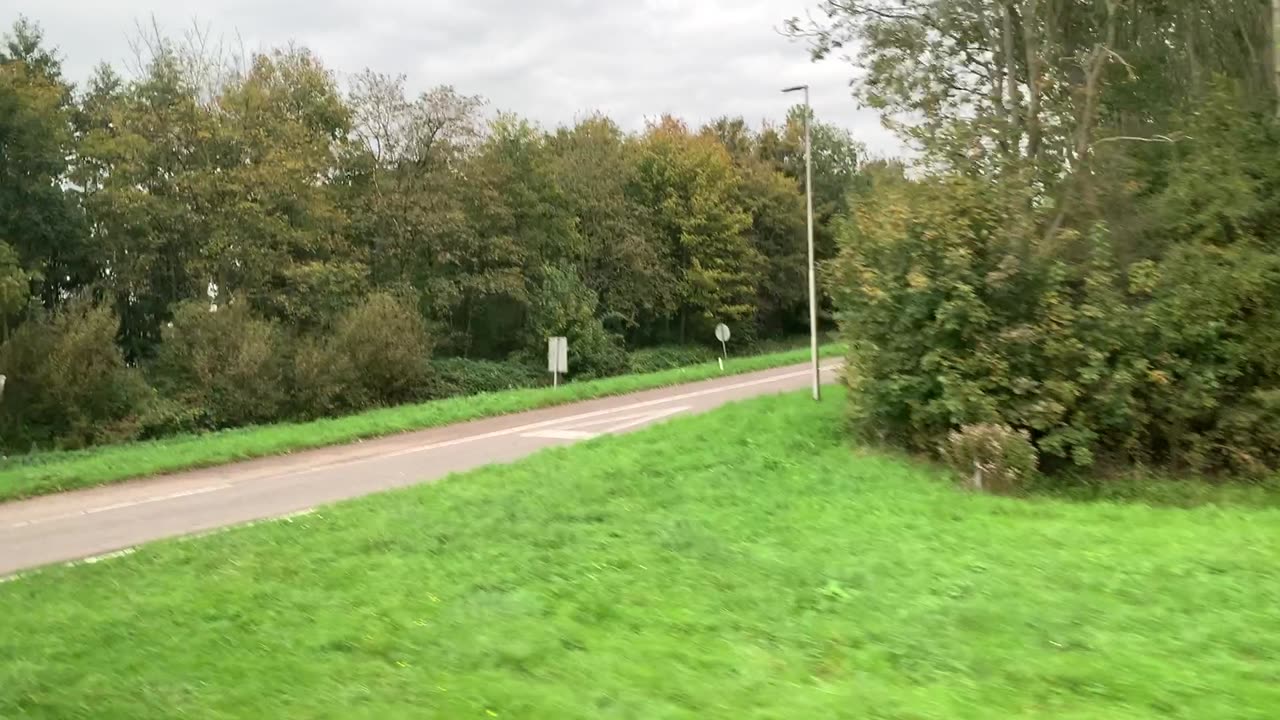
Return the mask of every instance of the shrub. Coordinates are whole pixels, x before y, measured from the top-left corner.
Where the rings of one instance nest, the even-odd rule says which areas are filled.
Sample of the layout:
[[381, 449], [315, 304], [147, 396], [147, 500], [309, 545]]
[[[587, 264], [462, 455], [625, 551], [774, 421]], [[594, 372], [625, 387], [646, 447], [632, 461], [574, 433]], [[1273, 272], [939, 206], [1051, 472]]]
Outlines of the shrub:
[[989, 422], [1027, 432], [1046, 471], [1091, 466], [1100, 456], [1205, 471], [1225, 469], [1259, 474], [1280, 468], [1280, 257], [1269, 244], [1241, 235], [1224, 244], [1192, 240], [1170, 243], [1159, 255], [1122, 263], [1102, 228], [1087, 237], [1065, 230], [1047, 244], [1027, 217], [1025, 201], [993, 184], [972, 180], [930, 180], [875, 193], [860, 205], [856, 224], [843, 233], [841, 254], [832, 267], [849, 358], [851, 419], [857, 432], [919, 450], [934, 450], [955, 427]]
[[287, 405], [291, 416], [300, 419], [309, 419], [332, 416], [360, 409], [368, 402], [363, 392], [356, 393], [356, 374], [350, 358], [337, 350], [333, 341], [329, 339], [301, 336], [294, 341], [289, 375], [290, 391]]
[[1131, 271], [1133, 291], [1144, 304], [1145, 329], [1143, 343], [1151, 359], [1142, 399], [1149, 410], [1148, 444], [1155, 459], [1166, 459], [1196, 471], [1224, 468], [1256, 474], [1280, 467], [1280, 333], [1280, 256], [1252, 243], [1243, 243], [1229, 247], [1193, 245], [1176, 248], [1159, 263], [1141, 263]]
[[461, 358], [445, 358], [432, 361], [434, 386], [433, 397], [446, 397], [468, 395], [539, 386], [549, 381], [549, 374], [532, 365], [513, 362], [499, 362]]
[[950, 433], [940, 450], [942, 455], [955, 471], [963, 477], [970, 488], [978, 491], [1005, 494], [1020, 490], [1036, 471], [1038, 456], [1027, 431], [1016, 431], [1005, 425], [985, 423], [965, 426]]
[[608, 332], [597, 314], [598, 300], [596, 294], [587, 287], [573, 269], [546, 265], [542, 270], [542, 283], [531, 299], [523, 360], [532, 365], [540, 364], [537, 359], [545, 358], [547, 337], [564, 336], [568, 338], [570, 355], [569, 374], [579, 379], [617, 375], [627, 370], [627, 359], [622, 347], [621, 338]]
[[96, 443], [128, 440], [138, 432], [141, 410], [149, 395], [145, 382], [136, 370], [127, 366], [115, 339], [120, 325], [117, 316], [108, 308], [77, 300], [53, 315], [35, 318], [22, 325], [0, 349], [0, 373], [8, 377], [0, 407], [0, 433], [5, 447], [24, 450], [40, 444], [74, 448]]
[[1000, 423], [1028, 431], [1043, 457], [1053, 464], [1090, 465], [1101, 448], [1130, 447], [1143, 421], [1134, 396], [1146, 373], [1146, 360], [1137, 354], [1139, 316], [1122, 301], [1105, 235], [1072, 242], [1073, 250], [1083, 256], [1070, 263], [1034, 249], [1034, 229], [1022, 221], [1017, 197], [976, 181], [928, 181], [914, 188], [892, 188], [861, 204], [856, 228], [845, 234], [843, 251], [835, 266], [843, 333], [848, 345], [853, 426], [862, 433], [919, 450], [934, 450], [951, 429], [974, 423]]
[[214, 429], [275, 421], [280, 417], [285, 403], [284, 337], [276, 324], [254, 317], [246, 303], [232, 301], [213, 312], [207, 304], [192, 301], [178, 306], [171, 323], [165, 328], [156, 359], [150, 369], [155, 386], [166, 400], [176, 401], [191, 409], [199, 428]]
[[646, 373], [672, 369], [705, 363], [714, 362], [720, 353], [708, 347], [698, 346], [669, 345], [635, 350], [628, 353], [628, 363], [629, 371], [635, 373]]
[[424, 321], [413, 304], [384, 293], [375, 293], [340, 316], [332, 339], [334, 351], [350, 365], [352, 391], [354, 398], [366, 403], [389, 405], [424, 398], [430, 393], [429, 375], [432, 344]]

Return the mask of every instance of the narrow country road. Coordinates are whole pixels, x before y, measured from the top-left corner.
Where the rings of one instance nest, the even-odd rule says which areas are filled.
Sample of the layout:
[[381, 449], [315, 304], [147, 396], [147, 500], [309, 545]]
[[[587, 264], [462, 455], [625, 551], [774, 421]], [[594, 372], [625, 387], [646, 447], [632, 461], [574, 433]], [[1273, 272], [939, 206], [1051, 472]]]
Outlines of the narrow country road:
[[[0, 504], [0, 577], [38, 566], [100, 556], [150, 541], [299, 512], [327, 503], [438, 479], [454, 472], [518, 459], [541, 449], [598, 436], [635, 430], [678, 414], [704, 412], [735, 400], [809, 387], [810, 375], [807, 364], [589, 401], [404, 434], [349, 445], [326, 448], [4, 504]], [[823, 368], [823, 380], [832, 382], [839, 361], [828, 361]]]

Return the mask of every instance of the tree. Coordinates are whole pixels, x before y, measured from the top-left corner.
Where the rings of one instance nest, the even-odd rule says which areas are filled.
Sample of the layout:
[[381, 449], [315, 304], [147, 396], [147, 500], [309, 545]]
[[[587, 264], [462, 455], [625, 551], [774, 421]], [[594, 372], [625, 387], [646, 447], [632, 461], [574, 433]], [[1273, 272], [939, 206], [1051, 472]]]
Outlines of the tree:
[[149, 392], [137, 369], [128, 366], [115, 341], [120, 322], [108, 306], [96, 305], [83, 298], [71, 298], [52, 312], [41, 311], [16, 330], [0, 348], [0, 373], [7, 377], [6, 390], [0, 401], [0, 436], [5, 447], [21, 451], [48, 445], [75, 448], [102, 442], [125, 441], [135, 436]]
[[618, 338], [605, 329], [598, 312], [598, 299], [569, 265], [543, 267], [538, 274], [542, 281], [531, 293], [528, 321], [524, 330], [526, 337], [526, 353], [532, 363], [540, 360], [548, 337], [563, 336], [567, 338], [574, 358], [571, 364], [571, 374], [579, 379], [617, 374], [626, 369], [626, 358]]
[[404, 77], [393, 77], [365, 71], [353, 79], [348, 101], [353, 115], [352, 141], [344, 147], [339, 182], [342, 203], [350, 219], [349, 231], [352, 241], [367, 254], [373, 285], [414, 294], [425, 314], [447, 324], [453, 311], [461, 302], [461, 290], [444, 273], [460, 247], [468, 246], [472, 231], [467, 222], [465, 202], [467, 183], [462, 173], [465, 156], [478, 143], [482, 130], [479, 112], [483, 104], [481, 98], [462, 95], [444, 85], [411, 99], [405, 96]]
[[427, 393], [427, 377], [432, 345], [426, 325], [414, 306], [385, 293], [376, 293], [366, 298], [342, 315], [335, 327], [332, 340], [336, 351], [352, 372], [350, 390], [364, 403], [391, 405], [424, 398]]
[[1196, 0], [1180, 3], [1145, 3], [1128, 0], [926, 0], [904, 3], [894, 0], [827, 0], [817, 21], [788, 23], [792, 35], [810, 40], [816, 58], [844, 47], [857, 47], [851, 58], [864, 72], [856, 86], [858, 95], [910, 139], [933, 167], [977, 174], [998, 174], [1017, 178], [1029, 188], [1028, 204], [1041, 212], [1043, 231], [1050, 238], [1074, 219], [1084, 222], [1097, 217], [1109, 199], [1125, 196], [1124, 181], [1110, 172], [1134, 144], [1177, 142], [1186, 135], [1178, 122], [1184, 111], [1203, 99], [1215, 75], [1239, 82], [1241, 97], [1272, 98], [1265, 70], [1266, 24], [1261, 4], [1252, 0]]
[[67, 294], [93, 280], [96, 272], [86, 253], [84, 217], [73, 189], [66, 183], [73, 143], [71, 87], [62, 79], [61, 64], [54, 52], [46, 48], [40, 28], [24, 19], [18, 19], [0, 51], [0, 241], [8, 242], [17, 253], [18, 262], [30, 281], [35, 281], [37, 293], [46, 308], [56, 307]]
[[751, 226], [747, 233], [753, 248], [764, 261], [764, 270], [756, 287], [755, 312], [754, 321], [762, 335], [775, 335], [807, 329], [807, 273], [806, 212], [803, 195], [796, 181], [758, 160], [749, 159], [739, 166], [740, 186], [740, 202], [751, 215]]
[[211, 205], [230, 202], [229, 195], [197, 202], [193, 190], [214, 173], [214, 145], [218, 123], [208, 107], [198, 102], [196, 90], [183, 73], [181, 60], [172, 45], [160, 44], [139, 77], [127, 83], [106, 65], [99, 68], [90, 82], [82, 107], [74, 182], [83, 189], [95, 262], [104, 269], [98, 288], [112, 298], [121, 317], [121, 342], [128, 356], [135, 358], [151, 356], [160, 339], [160, 331], [176, 303], [206, 296], [211, 279], [199, 266], [210, 243], [211, 227], [206, 217]]
[[[527, 348], [511, 344], [528, 326], [529, 302], [547, 281], [543, 269], [554, 265], [576, 266], [585, 260], [585, 252], [577, 221], [556, 176], [546, 134], [530, 124], [511, 115], [502, 115], [490, 124], [488, 136], [467, 163], [469, 212], [479, 245], [491, 251], [483, 270], [482, 296], [470, 290], [465, 319], [471, 349], [491, 358]], [[493, 249], [509, 249], [505, 256], [491, 254]]]
[[231, 300], [214, 309], [202, 302], [183, 302], [173, 309], [173, 321], [164, 328], [164, 340], [149, 370], [152, 381], [164, 397], [186, 407], [195, 418], [195, 429], [217, 429], [277, 420], [286, 402], [285, 391], [284, 335], [277, 324], [256, 316], [246, 302]]
[[25, 309], [30, 298], [32, 275], [22, 269], [17, 252], [7, 243], [0, 241], [0, 343], [8, 338], [11, 319]]
[[628, 192], [633, 202], [653, 208], [653, 222], [661, 244], [664, 263], [674, 280], [674, 317], [658, 318], [677, 322], [674, 331], [667, 330], [676, 340], [687, 341], [690, 330], [708, 329], [718, 321], [730, 322], [750, 319], [754, 313], [753, 296], [763, 270], [763, 260], [745, 236], [752, 218], [739, 201], [739, 179], [728, 152], [713, 138], [691, 134], [683, 124], [669, 117], [649, 127], [639, 142], [635, 175]]
[[[715, 138], [730, 152], [742, 181], [741, 203], [751, 212], [753, 244], [768, 261], [767, 281], [761, 285], [757, 303], [759, 320], [768, 332], [796, 331], [807, 327], [807, 306], [804, 186], [806, 175], [804, 131], [804, 107], [793, 107], [781, 128], [766, 124], [758, 134], [752, 131], [741, 118], [720, 118], [704, 127], [702, 133]], [[867, 183], [859, 167], [866, 152], [847, 131], [825, 123], [813, 122], [810, 128], [812, 152], [815, 228], [815, 256], [820, 265], [836, 257], [835, 225], [849, 213], [849, 197]]]
[[1240, 0], [1151, 3], [1128, 0], [842, 0], [823, 3], [826, 18], [791, 30], [812, 40], [818, 56], [848, 43], [865, 73], [857, 91], [916, 143], [928, 164], [918, 181], [878, 168], [852, 222], [843, 229], [841, 254], [832, 267], [850, 350], [853, 427], [921, 450], [936, 447], [956, 427], [993, 422], [1025, 433], [1050, 471], [1065, 464], [1089, 466], [1099, 457], [1254, 472], [1280, 467], [1280, 373], [1275, 311], [1280, 294], [1280, 262], [1276, 254], [1280, 144], [1269, 84], [1264, 3]]
[[1271, 0], [1271, 12], [1272, 16], [1271, 27], [1271, 39], [1272, 47], [1271, 60], [1274, 88], [1276, 113], [1280, 118], [1280, 0]]
[[364, 294], [369, 275], [361, 252], [350, 244], [346, 231], [346, 218], [328, 181], [334, 172], [334, 147], [346, 139], [351, 127], [350, 113], [332, 76], [308, 50], [293, 48], [255, 56], [245, 77], [228, 85], [217, 99], [217, 143], [213, 149], [216, 171], [193, 178], [193, 194], [209, 202], [211, 234], [200, 269], [220, 290], [240, 294], [266, 315], [304, 328], [324, 324]]
[[580, 278], [599, 298], [601, 318], [613, 328], [635, 334], [643, 316], [674, 311], [674, 278], [660, 260], [660, 250], [648, 207], [631, 201], [627, 193], [636, 171], [636, 147], [612, 121], [602, 116], [592, 116], [569, 128], [560, 128], [548, 141], [551, 154], [551, 169], [569, 213], [576, 218], [581, 245]]
[[[867, 154], [865, 147], [854, 139], [848, 130], [821, 121], [810, 116], [810, 137], [812, 165], [815, 224], [815, 255], [820, 263], [835, 257], [836, 245], [833, 230], [838, 218], [846, 217], [849, 211], [848, 198], [863, 182], [860, 168]], [[802, 106], [794, 106], [789, 111], [782, 127], [765, 126], [758, 143], [757, 156], [768, 162], [798, 184], [802, 190], [806, 180], [804, 130], [805, 110]]]

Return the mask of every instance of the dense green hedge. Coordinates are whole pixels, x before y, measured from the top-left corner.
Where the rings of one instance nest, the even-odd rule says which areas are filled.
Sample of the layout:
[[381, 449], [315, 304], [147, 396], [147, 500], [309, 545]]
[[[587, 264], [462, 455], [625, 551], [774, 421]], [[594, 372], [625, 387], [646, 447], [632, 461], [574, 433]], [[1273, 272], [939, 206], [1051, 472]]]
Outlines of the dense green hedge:
[[435, 397], [449, 397], [539, 386], [550, 381], [548, 374], [529, 364], [460, 358], [441, 358], [432, 361]]
[[[373, 294], [341, 315], [333, 328], [319, 334], [294, 334], [254, 314], [246, 303], [233, 302], [213, 310], [205, 303], [181, 305], [166, 330], [159, 356], [137, 368], [127, 365], [115, 340], [120, 321], [109, 308], [85, 302], [70, 303], [62, 312], [28, 321], [0, 349], [0, 372], [9, 376], [8, 388], [0, 403], [0, 447], [14, 453], [40, 448], [77, 448], [108, 442], [149, 439], [283, 421], [308, 420], [417, 401], [540, 386], [550, 382], [540, 358], [518, 355], [506, 361], [431, 357], [432, 337], [410, 303], [387, 294]], [[717, 353], [709, 347], [661, 347], [624, 354], [611, 343], [595, 343], [576, 335], [574, 380], [611, 374], [651, 372], [714, 361]], [[794, 343], [760, 343], [750, 351], [794, 347]]]
[[[1029, 433], [1047, 470], [1095, 465], [1100, 459], [1259, 473], [1280, 467], [1280, 256], [1269, 243], [1237, 231], [1230, 242], [1176, 241], [1155, 259], [1117, 251], [1101, 226], [1088, 235], [1065, 232], [1047, 245], [1026, 215], [1021, 194], [985, 180], [933, 179], [880, 189], [862, 204], [856, 224], [845, 233], [842, 255], [834, 266], [848, 356], [852, 424], [863, 436], [934, 452], [952, 429], [976, 423], [996, 423]], [[1259, 207], [1268, 212], [1274, 201], [1259, 194]]]
[[708, 347], [700, 346], [680, 346], [663, 346], [632, 351], [628, 356], [628, 366], [630, 371], [636, 373], [652, 372], [708, 362], [714, 362], [719, 353]]

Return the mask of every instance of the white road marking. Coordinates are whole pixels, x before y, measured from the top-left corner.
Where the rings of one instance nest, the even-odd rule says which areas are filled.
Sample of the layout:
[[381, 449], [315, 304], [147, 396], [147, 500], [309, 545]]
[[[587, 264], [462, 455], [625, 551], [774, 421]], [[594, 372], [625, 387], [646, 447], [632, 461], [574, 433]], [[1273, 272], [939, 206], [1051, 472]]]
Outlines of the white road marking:
[[[811, 371], [807, 369], [778, 375], [646, 401], [523, 425], [439, 442], [379, 455], [379, 458], [399, 457], [473, 442], [529, 432], [557, 425], [573, 424], [578, 421], [690, 399], [738, 389], [773, 383], [796, 377], [807, 376]], [[360, 458], [301, 471], [297, 474], [325, 470], [335, 467], [364, 461], [369, 458]], [[837, 363], [822, 369], [827, 370], [838, 369], [842, 364]]]
[[[810, 369], [802, 370], [645, 401], [492, 431], [382, 454], [374, 458], [364, 457], [317, 466], [274, 476], [278, 478], [302, 475], [375, 459], [405, 456], [468, 443], [518, 434], [533, 437], [578, 440], [594, 437], [600, 434], [564, 429], [554, 430], [551, 426], [576, 425], [579, 421], [605, 418], [600, 421], [580, 425], [585, 427], [611, 422], [621, 422], [600, 432], [613, 432], [689, 409], [684, 406], [619, 418], [610, 416], [679, 401], [692, 399], [729, 391], [773, 383], [810, 374]], [[209, 486], [83, 510], [11, 524], [8, 528], [13, 529], [213, 492], [234, 487], [235, 482]], [[838, 369], [844, 364], [838, 362], [822, 368], [824, 372]]]
[[679, 406], [667, 409], [664, 409], [646, 414], [624, 418], [617, 418], [618, 422], [602, 430], [602, 432], [608, 433], [612, 433], [646, 423], [653, 422], [690, 409], [690, 406]]
[[[573, 427], [578, 428], [583, 428], [617, 424], [632, 420], [657, 419], [678, 412], [690, 409], [690, 406], [680, 406], [676, 408], [651, 411], [617, 417], [608, 417], [590, 420], [586, 422], [574, 422]], [[609, 428], [600, 432], [610, 432]]]
[[214, 485], [131, 501], [118, 503], [42, 518], [16, 523], [8, 526], [12, 529], [105, 512], [147, 504], [214, 492], [232, 487], [232, 485], [224, 483], [222, 484]]
[[[523, 433], [521, 437], [527, 437], [570, 440], [585, 440], [657, 420], [688, 410], [690, 406], [677, 406], [677, 407], [616, 418], [594, 419], [584, 423], [571, 423], [574, 428], [552, 428]], [[579, 429], [586, 427], [601, 426], [599, 425], [611, 424], [595, 432]]]
[[561, 429], [551, 428], [522, 434], [522, 437], [568, 440], [583, 440], [590, 439], [600, 436], [598, 433], [567, 429]]

